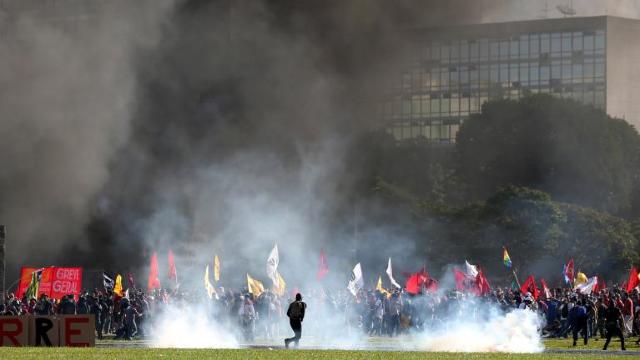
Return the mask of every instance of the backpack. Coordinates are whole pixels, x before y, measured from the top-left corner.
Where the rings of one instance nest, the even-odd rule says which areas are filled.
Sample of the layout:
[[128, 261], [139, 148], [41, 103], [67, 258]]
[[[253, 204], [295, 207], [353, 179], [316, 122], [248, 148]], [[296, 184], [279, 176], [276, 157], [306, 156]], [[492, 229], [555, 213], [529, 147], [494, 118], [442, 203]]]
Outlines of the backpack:
[[290, 308], [289, 317], [293, 319], [297, 319], [303, 316], [302, 315], [304, 305], [302, 302], [296, 301], [291, 304]]

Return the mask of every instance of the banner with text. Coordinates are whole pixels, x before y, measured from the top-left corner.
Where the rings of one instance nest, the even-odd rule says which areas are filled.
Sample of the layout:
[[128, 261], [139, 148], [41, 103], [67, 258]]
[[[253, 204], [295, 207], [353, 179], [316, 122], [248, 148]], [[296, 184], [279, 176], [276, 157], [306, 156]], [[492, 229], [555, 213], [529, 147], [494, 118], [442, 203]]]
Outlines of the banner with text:
[[[82, 288], [82, 275], [83, 269], [80, 267], [45, 267], [43, 270], [38, 291], [38, 296], [45, 294], [50, 298], [59, 299], [66, 295], [72, 294], [77, 301]], [[32, 279], [32, 273], [40, 268], [22, 267], [19, 286], [16, 296], [22, 298]]]

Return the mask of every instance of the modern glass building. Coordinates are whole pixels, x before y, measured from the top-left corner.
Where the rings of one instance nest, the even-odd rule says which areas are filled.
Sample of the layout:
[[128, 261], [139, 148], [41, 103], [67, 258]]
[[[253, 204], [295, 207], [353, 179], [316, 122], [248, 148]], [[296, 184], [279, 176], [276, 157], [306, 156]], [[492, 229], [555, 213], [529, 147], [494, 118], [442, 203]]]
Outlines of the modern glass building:
[[[409, 60], [391, 85], [378, 110], [388, 132], [398, 141], [422, 138], [434, 143], [453, 143], [461, 123], [471, 114], [479, 112], [483, 103], [489, 100], [502, 98], [517, 99], [528, 94], [546, 93], [565, 98], [570, 98], [606, 111], [612, 115], [638, 120], [640, 99], [633, 99], [639, 93], [640, 77], [640, 33], [640, 21], [604, 16], [599, 17], [553, 19], [418, 30], [413, 33]], [[617, 97], [611, 101], [612, 91]]]

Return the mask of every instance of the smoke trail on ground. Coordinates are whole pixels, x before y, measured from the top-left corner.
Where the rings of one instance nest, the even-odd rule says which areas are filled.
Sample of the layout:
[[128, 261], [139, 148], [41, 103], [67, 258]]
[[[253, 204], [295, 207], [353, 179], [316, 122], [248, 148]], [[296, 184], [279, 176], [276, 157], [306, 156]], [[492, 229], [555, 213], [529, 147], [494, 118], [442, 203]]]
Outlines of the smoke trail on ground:
[[506, 313], [486, 304], [475, 310], [486, 313], [486, 318], [476, 319], [465, 316], [443, 322], [440, 326], [426, 331], [417, 338], [419, 349], [431, 351], [456, 352], [498, 352], [521, 353], [535, 353], [543, 351], [544, 347], [541, 341], [539, 329], [542, 325], [542, 319], [533, 311], [516, 309]]

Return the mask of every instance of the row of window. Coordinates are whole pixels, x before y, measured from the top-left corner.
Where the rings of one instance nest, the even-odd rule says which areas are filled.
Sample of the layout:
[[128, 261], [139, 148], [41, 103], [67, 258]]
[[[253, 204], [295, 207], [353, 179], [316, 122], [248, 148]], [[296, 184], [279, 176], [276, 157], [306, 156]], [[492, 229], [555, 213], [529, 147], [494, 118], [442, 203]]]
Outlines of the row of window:
[[397, 141], [422, 138], [432, 142], [444, 142], [449, 143], [455, 141], [455, 138], [460, 126], [459, 124], [443, 124], [436, 121], [432, 122], [424, 121], [415, 121], [411, 122], [399, 122], [387, 127], [386, 131], [394, 137]]
[[515, 82], [526, 83], [539, 81], [544, 84], [556, 79], [560, 79], [564, 82], [578, 83], [589, 82], [602, 82], [605, 75], [605, 60], [603, 56], [598, 58], [586, 59], [581, 63], [573, 63], [570, 59], [552, 60], [548, 66], [540, 66], [539, 63], [531, 62], [488, 64], [475, 67], [464, 66], [453, 68], [440, 68], [427, 72], [417, 69], [405, 72], [402, 77], [397, 78], [392, 87], [392, 92], [422, 91], [426, 89], [456, 87], [469, 85], [482, 86], [490, 83], [501, 82]]
[[450, 63], [507, 59], [521, 59], [536, 58], [541, 54], [549, 54], [553, 56], [557, 54], [568, 54], [579, 52], [586, 55], [599, 54], [604, 54], [606, 43], [605, 30], [600, 29], [592, 31], [566, 32], [538, 33], [525, 34], [505, 39], [493, 39], [485, 38], [474, 40], [456, 40], [449, 42], [430, 42], [416, 46], [420, 51], [413, 56], [418, 60]]
[[542, 93], [547, 93], [562, 97], [571, 98], [582, 103], [591, 104], [598, 108], [605, 108], [605, 94], [604, 85], [599, 85], [594, 88], [589, 88], [574, 86], [558, 86], [550, 88], [525, 88], [495, 89], [491, 91], [471, 94], [467, 96], [458, 93], [414, 95], [408, 98], [397, 97], [392, 100], [383, 102], [380, 110], [385, 120], [400, 119], [433, 118], [446, 117], [467, 116], [472, 113], [479, 112], [482, 104], [490, 99], [498, 99], [503, 98], [518, 99], [529, 94]]

